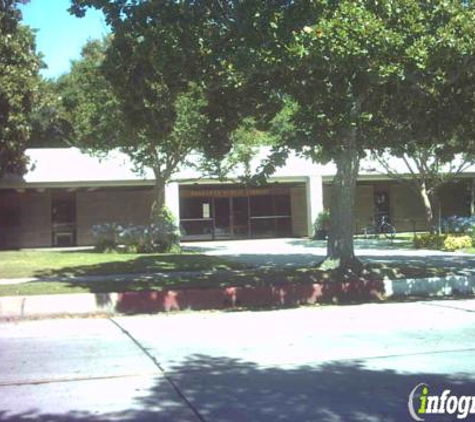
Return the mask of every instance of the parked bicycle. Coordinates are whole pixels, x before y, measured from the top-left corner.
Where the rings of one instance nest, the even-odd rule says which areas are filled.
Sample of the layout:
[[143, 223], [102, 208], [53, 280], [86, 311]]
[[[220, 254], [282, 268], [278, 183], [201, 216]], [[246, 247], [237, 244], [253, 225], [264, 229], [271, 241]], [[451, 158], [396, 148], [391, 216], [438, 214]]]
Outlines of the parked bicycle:
[[369, 225], [363, 228], [364, 237], [367, 238], [371, 236], [377, 237], [381, 234], [388, 239], [394, 239], [396, 234], [396, 229], [394, 225], [390, 223], [388, 216], [383, 216], [379, 219], [379, 223]]

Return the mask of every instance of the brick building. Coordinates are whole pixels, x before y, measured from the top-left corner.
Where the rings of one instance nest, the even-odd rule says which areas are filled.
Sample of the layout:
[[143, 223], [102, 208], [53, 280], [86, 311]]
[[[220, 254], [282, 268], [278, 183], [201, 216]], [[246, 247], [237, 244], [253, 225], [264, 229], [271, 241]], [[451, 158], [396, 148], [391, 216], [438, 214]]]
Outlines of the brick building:
[[[116, 152], [101, 160], [82, 153], [76, 148], [61, 149], [32, 149], [27, 151], [33, 168], [23, 177], [8, 176], [0, 181], [0, 248], [39, 247], [75, 245], [88, 245], [92, 244], [91, 229], [93, 225], [109, 222], [144, 224], [148, 221], [152, 195], [153, 173], [136, 174], [126, 156]], [[166, 203], [179, 221], [184, 240], [202, 240], [267, 237], [304, 237], [313, 235], [313, 224], [319, 212], [328, 206], [332, 179], [335, 173], [334, 164], [317, 165], [303, 158], [291, 156], [284, 167], [278, 169], [265, 186], [249, 187], [238, 183], [238, 171], [226, 181], [205, 177], [193, 168], [186, 168], [177, 173], [166, 189]], [[418, 196], [405, 185], [397, 182], [374, 169], [374, 163], [362, 163], [357, 189], [355, 231], [359, 231], [378, 215], [386, 214], [399, 231], [427, 230], [422, 203]], [[443, 215], [469, 215], [475, 167], [462, 174], [459, 181], [443, 188], [441, 194]], [[373, 166], [371, 172], [364, 169]]]

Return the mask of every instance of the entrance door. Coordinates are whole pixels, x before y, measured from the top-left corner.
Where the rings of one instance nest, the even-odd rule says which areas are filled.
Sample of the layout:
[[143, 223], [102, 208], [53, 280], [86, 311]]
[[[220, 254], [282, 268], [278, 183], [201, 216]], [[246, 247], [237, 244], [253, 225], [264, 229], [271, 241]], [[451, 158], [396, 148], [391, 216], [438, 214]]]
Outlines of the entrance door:
[[249, 237], [249, 204], [248, 197], [233, 197], [232, 200], [232, 232], [235, 237], [241, 238], [245, 238]]
[[231, 222], [231, 198], [227, 197], [214, 197], [214, 235], [216, 239], [224, 239], [232, 237]]
[[59, 193], [52, 195], [51, 211], [52, 231], [52, 242], [53, 246], [74, 246], [76, 243], [76, 197], [75, 193]]
[[375, 205], [375, 223], [379, 226], [383, 220], [383, 219], [387, 219], [389, 222], [390, 211], [389, 192], [385, 190], [375, 191], [374, 195]]

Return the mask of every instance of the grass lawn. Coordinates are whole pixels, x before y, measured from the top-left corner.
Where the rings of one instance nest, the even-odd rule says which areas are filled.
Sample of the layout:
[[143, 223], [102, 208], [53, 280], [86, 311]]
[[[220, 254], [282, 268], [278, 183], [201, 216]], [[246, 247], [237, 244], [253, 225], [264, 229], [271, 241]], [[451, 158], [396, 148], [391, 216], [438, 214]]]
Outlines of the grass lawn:
[[[324, 281], [341, 281], [341, 276], [337, 273], [330, 271], [323, 271], [317, 268], [241, 268], [222, 271], [205, 271], [188, 278], [172, 272], [164, 276], [147, 276], [116, 280], [110, 279], [99, 281], [82, 281], [78, 279], [69, 281], [33, 282], [14, 285], [0, 285], [0, 296], [72, 293], [103, 293], [133, 291], [148, 291], [161, 290], [165, 288], [208, 287], [241, 286], [255, 286], [270, 285], [285, 282], [295, 282], [312, 283]], [[411, 278], [418, 278], [434, 276], [441, 276], [458, 273], [450, 268], [429, 268], [422, 266], [410, 266], [378, 264], [367, 265], [362, 275], [355, 277], [360, 279], [373, 280]]]
[[413, 237], [412, 233], [410, 234], [397, 234], [394, 239], [388, 239], [381, 235], [377, 237], [370, 237], [366, 238], [361, 235], [355, 235], [355, 246], [358, 248], [371, 248], [387, 250], [398, 250], [402, 249], [409, 250], [414, 249], [413, 242]]
[[473, 248], [466, 249], [462, 252], [473, 254], [475, 254], [475, 247]]
[[242, 265], [221, 258], [192, 253], [172, 254], [137, 254], [115, 253], [99, 253], [92, 250], [88, 251], [0, 251], [0, 278], [45, 277], [62, 277], [127, 273], [146, 273], [184, 271], [201, 271], [221, 269], [227, 270], [243, 268]]

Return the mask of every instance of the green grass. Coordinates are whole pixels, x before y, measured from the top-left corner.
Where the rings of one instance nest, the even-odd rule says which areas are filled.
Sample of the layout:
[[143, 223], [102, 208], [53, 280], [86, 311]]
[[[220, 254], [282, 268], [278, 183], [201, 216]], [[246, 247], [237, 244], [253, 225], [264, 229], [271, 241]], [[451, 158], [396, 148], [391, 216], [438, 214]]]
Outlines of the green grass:
[[475, 247], [473, 248], [466, 249], [462, 252], [473, 254], [475, 254]]
[[221, 269], [241, 269], [242, 265], [221, 258], [192, 253], [172, 254], [138, 254], [116, 253], [100, 253], [92, 251], [0, 251], [0, 278], [45, 277], [63, 277], [128, 273], [143, 273], [189, 271], [203, 271]]
[[[184, 277], [170, 271], [167, 277], [145, 276], [119, 280], [110, 279], [99, 281], [84, 281], [80, 279], [76, 279], [69, 281], [49, 281], [34, 282], [12, 285], [0, 285], [0, 296], [73, 293], [102, 293], [136, 291], [153, 291], [168, 288], [179, 289], [189, 287], [199, 288], [233, 286], [260, 286], [286, 282], [314, 283], [325, 281], [340, 281], [345, 278], [337, 272], [331, 271], [324, 271], [317, 268], [244, 268], [231, 270], [202, 272], [191, 277]], [[348, 280], [362, 279], [367, 280], [373, 280], [411, 278], [417, 278], [455, 274], [459, 273], [449, 268], [429, 268], [422, 266], [412, 266], [372, 264], [366, 265], [362, 274], [346, 276]]]

